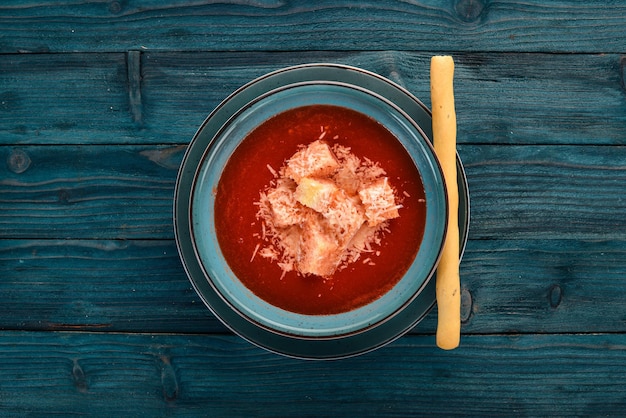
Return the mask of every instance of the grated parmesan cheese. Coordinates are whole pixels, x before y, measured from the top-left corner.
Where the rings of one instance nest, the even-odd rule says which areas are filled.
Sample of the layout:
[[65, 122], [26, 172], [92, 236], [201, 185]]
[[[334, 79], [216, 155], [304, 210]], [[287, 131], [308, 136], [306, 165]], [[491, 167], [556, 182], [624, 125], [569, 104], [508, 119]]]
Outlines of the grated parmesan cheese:
[[324, 142], [320, 140], [316, 140], [307, 147], [301, 149], [288, 160], [285, 172], [286, 176], [298, 182], [303, 177], [326, 177], [333, 173], [339, 166], [339, 162], [328, 145]]
[[371, 183], [359, 190], [358, 194], [365, 208], [365, 215], [370, 225], [375, 226], [388, 219], [399, 217], [398, 209], [402, 206], [395, 204], [395, 198], [393, 190], [389, 184], [387, 177], [382, 177]]
[[388, 221], [399, 216], [395, 193], [389, 182], [385, 172], [378, 164], [366, 158], [361, 159], [350, 152], [350, 148], [336, 144], [332, 147], [322, 140], [327, 131], [321, 126], [320, 139], [314, 141], [307, 146], [301, 146], [278, 172], [268, 166], [275, 178], [259, 196], [257, 217], [261, 222], [261, 243], [255, 249], [251, 259], [258, 255], [276, 262], [283, 272], [281, 278], [289, 271], [296, 270], [299, 274], [329, 277], [335, 272], [360, 259], [362, 253], [369, 254], [361, 262], [374, 266], [372, 257], [381, 254], [372, 247], [381, 244], [383, 234], [389, 232]]

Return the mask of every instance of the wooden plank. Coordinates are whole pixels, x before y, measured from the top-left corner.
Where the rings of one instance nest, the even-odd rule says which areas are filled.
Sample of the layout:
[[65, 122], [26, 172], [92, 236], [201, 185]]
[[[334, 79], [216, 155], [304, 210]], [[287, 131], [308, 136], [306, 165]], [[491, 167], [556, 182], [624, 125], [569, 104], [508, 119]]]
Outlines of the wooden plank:
[[0, 52], [106, 52], [133, 49], [162, 50], [289, 50], [294, 51], [317, 50], [425, 50], [442, 52], [465, 51], [623, 52], [626, 46], [624, 38], [616, 36], [626, 24], [626, 10], [624, 5], [613, 2], [591, 1], [583, 3], [563, 0], [548, 3], [537, 1], [463, 1], [443, 3], [431, 0], [419, 3], [388, 0], [359, 2], [335, 1], [308, 2], [303, 0], [287, 2], [276, 0], [212, 2], [207, 4], [182, 0], [166, 6], [149, 0], [115, 1], [108, 3], [80, 1], [29, 1], [0, 6], [0, 25], [3, 35], [0, 42]]
[[623, 198], [626, 179], [626, 147], [520, 146], [460, 146], [459, 151], [465, 163], [469, 183], [472, 219], [470, 237], [485, 239], [503, 238], [554, 239], [562, 238], [607, 240], [624, 238], [626, 229], [626, 202]]
[[[388, 51], [355, 53], [306, 52], [288, 53], [230, 53], [184, 52], [167, 53], [130, 51], [126, 54], [56, 54], [0, 55], [0, 144], [187, 144], [209, 113], [234, 90], [257, 77], [282, 67], [308, 62], [334, 62], [358, 66], [382, 75], [404, 86], [426, 104], [430, 105], [428, 76], [430, 53]], [[457, 54], [455, 82], [460, 144], [625, 144], [626, 120], [622, 57], [616, 55], [493, 54]]]
[[[173, 239], [172, 203], [177, 172], [185, 147], [175, 146], [28, 146], [16, 147], [0, 146], [0, 160], [8, 163], [0, 166], [0, 230], [4, 238], [44, 239]], [[626, 202], [623, 198], [623, 186], [626, 182], [626, 146], [520, 146], [460, 145], [459, 152], [466, 167], [471, 197], [471, 239], [626, 239]]]
[[[51, 240], [6, 240], [0, 240], [0, 294], [4, 295], [0, 319], [0, 329], [109, 331], [124, 332], [150, 332], [229, 333], [201, 302], [186, 277], [173, 241]], [[470, 240], [461, 267], [463, 311], [463, 334], [507, 333], [626, 332], [626, 306], [623, 301], [624, 261], [626, 257], [626, 241], [530, 240]], [[411, 333], [431, 336], [436, 328], [436, 314], [433, 310]]]
[[481, 55], [470, 54], [455, 57], [455, 98], [457, 105], [460, 143], [520, 144], [626, 144], [626, 139], [623, 134], [626, 124], [626, 97], [624, 83], [624, 58], [619, 56], [585, 55], [570, 56], [543, 54], [489, 54]]
[[226, 330], [209, 311], [197, 296], [185, 274], [174, 241], [102, 240], [0, 240], [0, 294], [4, 295], [3, 308], [0, 312], [0, 329], [129, 331], [140, 332], [222, 332]]
[[[622, 57], [618, 55], [492, 54], [459, 54], [455, 56], [455, 92], [459, 144], [626, 144], [626, 114], [622, 111], [626, 106]], [[391, 51], [350, 54], [302, 53], [295, 54], [283, 53], [258, 54], [242, 53], [145, 53], [142, 66], [145, 118], [145, 123], [170, 143], [190, 138], [206, 115], [233, 91], [257, 77], [280, 68], [303, 63], [325, 61], [357, 66], [384, 76], [403, 86], [430, 108], [429, 69], [431, 54]]]
[[0, 159], [8, 163], [0, 166], [0, 230], [3, 237], [66, 239], [77, 238], [102, 239], [113, 238], [118, 239], [141, 238], [156, 239], [173, 237], [172, 212], [176, 174], [186, 146], [29, 146], [17, 148], [0, 146]]
[[134, 416], [138, 415], [215, 416], [413, 416], [430, 415], [453, 416], [517, 415], [532, 416], [619, 416], [626, 406], [623, 390], [626, 382], [623, 365], [626, 361], [626, 337], [622, 335], [465, 336], [458, 350], [447, 352], [435, 348], [433, 337], [408, 336], [374, 353], [351, 359], [328, 362], [311, 362], [282, 358], [255, 348], [234, 336], [147, 335], [72, 333], [19, 333], [0, 332], [0, 385], [3, 414], [61, 416], [85, 414]]
[[63, 144], [111, 142], [124, 143], [136, 139], [139, 129], [133, 121], [130, 111], [126, 60], [124, 54], [36, 54], [27, 56], [15, 55], [0, 55], [0, 143], [58, 143]]
[[513, 333], [624, 332], [626, 328], [626, 307], [623, 301], [624, 265], [626, 258], [626, 240], [561, 240], [529, 239], [525, 240], [471, 240], [461, 264], [461, 273], [463, 292], [463, 333]]

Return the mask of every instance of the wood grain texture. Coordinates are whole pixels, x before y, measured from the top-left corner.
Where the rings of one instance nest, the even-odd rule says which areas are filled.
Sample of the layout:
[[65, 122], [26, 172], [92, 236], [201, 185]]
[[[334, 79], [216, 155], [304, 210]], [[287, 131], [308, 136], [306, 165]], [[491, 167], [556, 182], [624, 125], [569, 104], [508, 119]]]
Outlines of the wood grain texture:
[[408, 336], [374, 353], [338, 362], [306, 362], [283, 358], [263, 351], [234, 336], [145, 335], [73, 333], [24, 333], [2, 332], [0, 347], [0, 383], [3, 413], [19, 415], [89, 415], [210, 416], [389, 416], [441, 415], [450, 416], [518, 415], [529, 416], [618, 416], [626, 406], [623, 390], [626, 380], [622, 367], [626, 359], [626, 340], [623, 335], [549, 336], [484, 336], [464, 337], [460, 350], [444, 352], [434, 347], [433, 337]]
[[236, 0], [217, 2], [178, 1], [167, 5], [147, 0], [99, 2], [73, 1], [30, 1], [1, 5], [0, 22], [4, 35], [0, 40], [0, 53], [31, 52], [107, 52], [134, 49], [159, 50], [298, 50], [426, 50], [435, 52], [460, 51], [624, 52], [626, 44], [625, 38], [614, 34], [620, 33], [626, 22], [626, 10], [623, 4], [613, 2], [591, 1], [583, 3], [571, 1], [540, 2], [464, 0], [452, 2], [427, 1], [423, 2], [391, 1], [328, 1]]
[[[177, 172], [185, 147], [177, 146], [75, 146], [71, 148], [60, 146], [0, 146], [0, 161], [8, 161], [0, 166], [0, 230], [5, 238], [42, 239], [173, 239], [172, 203]], [[611, 239], [624, 240], [626, 236], [626, 202], [623, 195], [623, 186], [626, 181], [626, 146], [526, 146], [460, 145], [459, 153], [466, 167], [471, 197], [471, 239]]]
[[15, 55], [0, 55], [0, 135], [2, 143], [60, 143], [64, 144], [109, 142], [122, 143], [136, 136], [139, 129], [133, 122], [129, 112], [127, 66], [124, 54], [36, 54], [27, 56]]
[[[4, 295], [3, 308], [0, 312], [0, 329], [45, 331], [64, 330], [111, 332], [202, 333], [230, 333], [206, 308], [195, 293], [186, 277], [173, 241], [47, 240], [0, 240], [0, 294]], [[626, 332], [626, 310], [622, 290], [626, 283], [623, 273], [623, 261], [626, 257], [626, 241], [530, 240], [470, 240], [461, 266], [463, 334], [510, 333], [525, 333]], [[411, 331], [415, 334], [432, 335], [436, 328], [436, 310]]]
[[[0, 167], [0, 228], [3, 237], [67, 239], [76, 238], [88, 238], [93, 239], [114, 238], [118, 239], [141, 238], [157, 239], [173, 237], [173, 222], [172, 217], [175, 180], [180, 161], [185, 150], [185, 146], [71, 146], [30, 146], [21, 148], [0, 147], [0, 160], [8, 162]], [[22, 164], [24, 158], [30, 161], [26, 170]]]
[[626, 307], [623, 302], [623, 291], [626, 281], [623, 270], [626, 253], [626, 240], [614, 241], [608, 239], [588, 240], [563, 240], [529, 239], [525, 240], [470, 240], [461, 265], [461, 282], [464, 289], [462, 315], [464, 333], [547, 333], [624, 332], [626, 328]]
[[[166, 53], [130, 51], [126, 54], [62, 54], [0, 55], [0, 144], [187, 144], [209, 113], [233, 91], [257, 77], [282, 67], [310, 62], [334, 62], [358, 66], [385, 76], [403, 86], [430, 107], [428, 74], [430, 54], [393, 51], [349, 53], [339, 52], [255, 53], [170, 52]], [[455, 76], [456, 105], [458, 112], [458, 141], [462, 144], [568, 144], [626, 145], [626, 114], [622, 111], [626, 105], [626, 93], [623, 83], [622, 57], [618, 55], [491, 54], [459, 54], [454, 56], [458, 67]]]
[[211, 314], [196, 294], [185, 274], [174, 241], [102, 240], [0, 240], [0, 294], [4, 295], [0, 319], [0, 329], [95, 331], [164, 332], [225, 332], [225, 328]]
[[504, 238], [555, 239], [559, 238], [607, 240], [613, 238], [624, 239], [626, 229], [626, 201], [624, 197], [624, 186], [626, 179], [626, 147], [522, 146], [460, 146], [459, 151], [465, 164], [469, 183], [472, 218], [470, 237], [483, 239]]

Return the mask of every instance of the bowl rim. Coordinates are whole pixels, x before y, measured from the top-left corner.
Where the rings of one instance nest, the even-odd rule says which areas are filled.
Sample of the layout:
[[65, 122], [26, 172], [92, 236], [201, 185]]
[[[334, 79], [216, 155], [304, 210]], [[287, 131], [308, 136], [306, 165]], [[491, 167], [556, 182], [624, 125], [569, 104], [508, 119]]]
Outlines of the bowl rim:
[[[256, 97], [234, 113], [217, 131], [203, 153], [195, 173], [187, 216], [191, 219], [190, 226], [191, 240], [195, 255], [198, 260], [206, 278], [213, 289], [222, 300], [246, 320], [251, 321], [271, 332], [294, 338], [311, 339], [326, 339], [343, 338], [349, 335], [364, 332], [391, 319], [407, 306], [426, 286], [435, 272], [441, 256], [447, 231], [449, 205], [446, 185], [441, 166], [434, 149], [421, 127], [416, 123], [399, 107], [381, 95], [358, 86], [343, 82], [323, 80], [315, 80], [294, 83], [272, 89]], [[413, 135], [406, 134], [405, 142], [414, 143], [433, 172], [430, 177], [434, 177], [439, 190], [431, 193], [439, 209], [428, 209], [424, 234], [435, 234], [434, 247], [427, 249], [419, 245], [415, 258], [408, 269], [394, 286], [374, 301], [350, 311], [327, 315], [308, 315], [295, 313], [272, 305], [248, 291], [246, 300], [260, 309], [264, 307], [282, 320], [273, 321], [240, 301], [230, 291], [244, 286], [232, 271], [222, 256], [226, 271], [218, 267], [224, 277], [215, 277], [208, 271], [214, 268], [205, 258], [198, 242], [194, 220], [195, 195], [207, 195], [207, 190], [199, 191], [198, 186], [206, 170], [211, 170], [206, 161], [229, 139], [223, 136], [237, 120], [258, 104], [276, 95], [298, 89], [299, 88], [330, 86], [353, 91], [369, 96], [400, 116], [415, 131]], [[405, 297], [399, 297], [390, 310], [384, 314], [377, 315], [376, 306], [385, 306], [385, 301], [394, 300], [393, 294], [404, 294], [396, 289], [400, 286], [409, 287]], [[334, 327], [319, 328], [318, 326], [331, 317], [340, 322], [337, 326], [344, 331], [338, 332]], [[429, 261], [433, 262], [422, 269], [418, 259], [430, 253]], [[417, 168], [423, 181], [427, 171], [426, 167]], [[429, 215], [432, 220], [439, 219], [438, 224], [428, 223]], [[229, 285], [229, 277], [240, 284]], [[400, 138], [396, 138], [405, 149], [407, 145]], [[222, 254], [217, 244], [215, 250]], [[237, 147], [238, 143], [233, 146], [232, 153]], [[245, 140], [245, 135], [239, 139]]]
[[[199, 157], [206, 146], [202, 133], [211, 123], [222, 124], [226, 116], [244, 103], [236, 98], [255, 85], [262, 87], [281, 85], [287, 82], [290, 77], [301, 79], [346, 79], [359, 85], [363, 85], [384, 95], [391, 94], [404, 110], [410, 109], [410, 116], [422, 121], [419, 125], [426, 132], [426, 139], [432, 143], [431, 112], [421, 101], [400, 85], [376, 73], [349, 65], [323, 62], [290, 66], [269, 72], [243, 85], [229, 95], [211, 111], [194, 135], [184, 154], [176, 179], [173, 206], [174, 237], [183, 268], [196, 293], [210, 311], [230, 330], [251, 343], [268, 351], [288, 357], [313, 360], [324, 360], [350, 357], [366, 353], [388, 344], [406, 333], [422, 320], [435, 305], [435, 280], [430, 280], [420, 295], [402, 312], [384, 326], [374, 328], [375, 334], [367, 333], [330, 340], [319, 340], [295, 339], [291, 337], [270, 333], [249, 322], [242, 322], [222, 307], [213, 305], [216, 296], [204, 293], [209, 285], [189, 249], [189, 219], [185, 219], [190, 202], [190, 185], [187, 179], [194, 174]], [[460, 258], [464, 253], [468, 239], [470, 212], [469, 189], [464, 168], [457, 152], [457, 175], [460, 201], [459, 222], [461, 233]]]

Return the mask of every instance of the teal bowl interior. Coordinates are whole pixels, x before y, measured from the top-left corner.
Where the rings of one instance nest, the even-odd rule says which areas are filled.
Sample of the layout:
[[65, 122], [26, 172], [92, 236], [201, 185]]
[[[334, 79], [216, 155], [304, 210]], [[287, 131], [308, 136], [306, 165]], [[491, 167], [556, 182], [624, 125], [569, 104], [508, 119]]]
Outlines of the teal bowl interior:
[[[189, 208], [191, 236], [197, 258], [210, 285], [228, 306], [246, 320], [271, 332], [297, 338], [335, 338], [364, 331], [377, 326], [392, 318], [418, 296], [433, 275], [439, 259], [446, 230], [447, 214], [446, 190], [441, 170], [430, 143], [422, 130], [404, 111], [387, 99], [365, 88], [347, 83], [331, 81], [308, 81], [281, 86], [257, 97], [232, 115], [215, 135], [203, 155], [194, 177]], [[390, 291], [371, 303], [355, 310], [334, 315], [302, 315], [278, 308], [264, 301], [245, 287], [231, 270], [221, 252], [215, 232], [213, 207], [215, 199], [214, 193], [223, 169], [229, 158], [241, 141], [255, 128], [274, 115], [293, 108], [316, 104], [324, 104], [346, 107], [367, 115], [382, 124], [401, 142], [412, 158], [420, 173], [426, 196], [426, 223], [422, 242], [414, 261], [404, 276]]]

